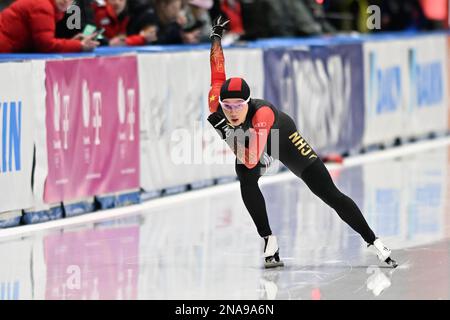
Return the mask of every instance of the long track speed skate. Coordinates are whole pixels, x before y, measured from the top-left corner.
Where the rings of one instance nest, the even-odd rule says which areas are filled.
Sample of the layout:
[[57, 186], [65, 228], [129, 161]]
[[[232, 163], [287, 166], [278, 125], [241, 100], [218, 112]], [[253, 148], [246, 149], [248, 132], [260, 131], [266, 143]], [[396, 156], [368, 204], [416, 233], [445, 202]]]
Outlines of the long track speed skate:
[[397, 262], [390, 257], [391, 253], [391, 250], [386, 247], [381, 241], [381, 240], [377, 238], [371, 246], [369, 243], [368, 247], [374, 251], [377, 255], [380, 261], [383, 261], [393, 268], [395, 268], [398, 266]]
[[271, 235], [267, 237], [264, 237], [265, 244], [264, 251], [265, 262], [264, 263], [264, 267], [267, 268], [283, 267], [284, 265], [283, 261], [280, 260], [279, 253], [279, 248], [278, 246], [276, 237], [272, 235]]

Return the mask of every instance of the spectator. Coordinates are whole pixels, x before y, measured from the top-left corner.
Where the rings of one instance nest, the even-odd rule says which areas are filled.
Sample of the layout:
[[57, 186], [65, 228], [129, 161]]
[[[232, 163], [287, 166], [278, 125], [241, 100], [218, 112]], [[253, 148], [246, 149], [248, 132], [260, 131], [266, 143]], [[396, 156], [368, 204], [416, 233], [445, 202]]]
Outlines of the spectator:
[[128, 0], [127, 4], [128, 6], [128, 12], [130, 19], [129, 23], [127, 27], [127, 34], [130, 35], [135, 34], [139, 34], [141, 30], [144, 30], [150, 27], [152, 27], [157, 30], [157, 18], [155, 10], [150, 0]]
[[369, 4], [369, 0], [341, 0], [339, 1], [326, 1], [324, 5], [327, 17], [336, 29], [343, 32], [347, 32], [356, 31], [362, 33], [366, 33], [370, 31], [367, 25], [367, 21], [369, 17], [368, 8]]
[[154, 2], [157, 15], [159, 23], [158, 24], [159, 29], [158, 32], [158, 43], [163, 44], [179, 44], [183, 43], [182, 32], [182, 26], [186, 21], [182, 14], [182, 0], [155, 0]]
[[[305, 6], [307, 6], [309, 12], [311, 12], [314, 20], [320, 25], [321, 33], [329, 34], [337, 32], [336, 28], [331, 25], [327, 18], [325, 14], [324, 5], [325, 7], [325, 1], [309, 0], [303, 0]], [[297, 1], [290, 0], [292, 9], [296, 5]], [[299, 12], [300, 8], [297, 3], [296, 11], [294, 12]]]
[[[246, 40], [254, 40], [258, 38], [266, 38], [272, 36], [274, 23], [273, 19], [272, 4], [270, 0], [243, 0], [241, 5], [243, 21], [244, 33], [241, 39]], [[216, 1], [211, 14], [213, 19], [221, 13], [219, 3]]]
[[394, 0], [387, 1], [377, 0], [371, 0], [372, 3], [380, 6], [381, 16], [381, 31], [391, 31], [414, 30], [423, 30], [427, 28], [427, 24], [428, 22], [425, 16], [422, 8], [418, 0], [410, 0], [406, 1]]
[[94, 35], [87, 37], [83, 37], [77, 36], [77, 39], [59, 39], [55, 37], [56, 22], [63, 18], [65, 11], [72, 5], [73, 0], [17, 0], [0, 13], [0, 52], [4, 53], [27, 52], [70, 52], [89, 51], [94, 49], [99, 43], [93, 39]]
[[241, 35], [244, 31], [242, 19], [241, 5], [239, 1], [235, 0], [220, 0], [220, 6], [221, 12], [230, 20], [228, 29], [228, 33], [232, 33], [234, 34]]
[[[220, 15], [231, 21], [227, 24], [227, 30], [222, 39], [222, 43], [225, 45], [230, 44], [243, 37], [244, 35], [244, 23], [245, 23], [243, 6], [244, 8], [246, 4], [249, 11], [247, 17], [250, 21], [255, 16], [257, 11], [261, 14], [260, 19], [265, 19], [267, 12], [259, 12], [258, 8], [265, 5], [264, 3], [272, 0], [249, 0], [245, 1], [231, 0], [214, 0], [214, 4], [210, 11], [211, 17], [212, 19], [216, 19]], [[270, 23], [270, 21], [260, 21], [264, 24]], [[261, 26], [254, 25], [255, 28], [261, 28]]]
[[306, 36], [321, 35], [324, 31], [321, 23], [317, 21], [311, 9], [304, 0], [279, 0], [275, 1], [267, 0], [246, 0], [243, 4], [243, 10], [242, 10], [245, 32], [245, 39], [250, 40], [258, 38], [283, 37]]
[[[195, 34], [197, 42], [209, 42], [210, 31], [212, 26], [211, 21], [208, 10], [212, 8], [213, 4], [213, 0], [189, 0], [185, 8], [186, 17], [187, 21], [183, 27], [184, 34], [195, 31], [197, 31]], [[184, 39], [185, 44], [188, 39]]]
[[104, 28], [104, 35], [109, 45], [114, 46], [123, 46], [127, 45], [131, 46], [136, 45], [144, 45], [148, 43], [154, 43], [157, 39], [157, 26], [156, 17], [154, 17], [153, 22], [149, 20], [146, 27], [138, 32], [140, 34], [127, 35], [127, 27], [130, 21], [130, 17], [128, 13], [127, 4], [127, 0], [111, 0], [101, 1], [99, 0], [93, 3], [95, 19], [95, 22], [98, 28]]
[[434, 30], [435, 29], [442, 29], [446, 26], [448, 19], [448, 9], [449, 2], [446, 0], [421, 0], [420, 3], [422, 7], [425, 16], [429, 21], [428, 25], [428, 29]]

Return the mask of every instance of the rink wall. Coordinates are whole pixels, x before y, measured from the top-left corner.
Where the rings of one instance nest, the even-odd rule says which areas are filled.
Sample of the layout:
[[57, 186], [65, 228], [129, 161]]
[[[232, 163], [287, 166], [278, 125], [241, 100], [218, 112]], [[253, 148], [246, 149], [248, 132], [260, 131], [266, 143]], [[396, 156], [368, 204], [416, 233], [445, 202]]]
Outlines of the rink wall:
[[[58, 55], [0, 55], [0, 227], [41, 222], [139, 202], [150, 198], [211, 185], [234, 179], [234, 156], [207, 123], [209, 80], [209, 45], [181, 46], [122, 48], [100, 48], [94, 53]], [[449, 103], [449, 59], [450, 41], [447, 34], [439, 33], [412, 34], [398, 33], [373, 36], [296, 39], [273, 39], [249, 43], [244, 46], [225, 47], [226, 75], [245, 77], [251, 86], [252, 96], [266, 98], [294, 118], [300, 131], [322, 156], [328, 153], [355, 154], [373, 148], [426, 137], [447, 134], [450, 126]]]

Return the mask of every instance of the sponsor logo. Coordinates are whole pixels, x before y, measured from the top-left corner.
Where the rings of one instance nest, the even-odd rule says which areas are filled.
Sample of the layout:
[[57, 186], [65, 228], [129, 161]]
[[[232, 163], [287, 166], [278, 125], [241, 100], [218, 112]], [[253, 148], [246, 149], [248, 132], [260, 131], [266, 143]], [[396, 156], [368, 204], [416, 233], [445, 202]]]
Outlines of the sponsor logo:
[[[54, 130], [56, 134], [53, 143], [53, 149], [69, 149], [70, 112], [71, 104], [71, 95], [65, 95], [61, 96], [58, 83], [53, 84], [53, 122]], [[98, 146], [101, 142], [100, 135], [100, 130], [102, 126], [102, 119], [101, 115], [102, 105], [102, 97], [101, 92], [96, 91], [91, 93], [87, 81], [83, 79], [81, 91], [82, 101], [82, 119], [84, 128], [89, 130], [91, 123], [94, 130], [94, 144]], [[88, 146], [91, 142], [91, 138], [90, 135], [83, 135], [83, 144]], [[60, 136], [62, 130], [62, 137]]]
[[267, 123], [265, 122], [259, 122], [255, 124], [254, 123], [254, 128], [262, 128], [267, 127]]
[[408, 54], [412, 99], [412, 107], [422, 108], [427, 107], [438, 106], [442, 104], [444, 95], [443, 80], [443, 66], [441, 62], [437, 60], [423, 63], [417, 63], [417, 54], [415, 49], [410, 49]]
[[93, 92], [93, 96], [92, 96], [94, 107], [93, 125], [95, 133], [94, 143], [95, 145], [99, 145], [101, 143], [100, 138], [100, 129], [102, 126], [102, 119], [101, 115], [102, 107], [102, 97], [101, 92]]
[[135, 140], [134, 129], [136, 121], [135, 104], [135, 97], [136, 99], [135, 89], [129, 88], [127, 89], [125, 88], [123, 79], [120, 77], [118, 80], [118, 93], [117, 106], [119, 122], [122, 126], [126, 124], [129, 130], [121, 131], [119, 133], [119, 140], [124, 141], [126, 140], [133, 141]]
[[90, 119], [90, 94], [87, 82], [85, 79], [82, 83], [82, 100], [83, 120], [83, 124], [85, 128], [88, 128]]
[[0, 142], [0, 173], [19, 171], [21, 170], [21, 136], [22, 114], [22, 101], [6, 101], [2, 102], [0, 98], [0, 133], [1, 137]]
[[284, 54], [278, 67], [281, 77], [279, 84], [279, 93], [273, 93], [274, 101], [278, 100], [282, 110], [287, 113], [296, 117], [298, 126], [314, 140], [318, 149], [337, 143], [344, 129], [348, 127], [348, 112], [352, 104], [351, 95], [353, 83], [352, 64], [351, 59], [346, 59], [343, 55], [335, 54], [316, 57], [313, 53], [299, 51]]
[[[59, 87], [56, 82], [53, 87], [53, 103], [54, 107], [53, 120], [53, 124], [55, 133], [57, 133], [57, 138], [53, 142], [53, 149], [68, 149], [68, 143], [69, 121], [69, 115], [70, 97], [69, 95], [65, 95], [61, 98]], [[59, 134], [62, 130], [63, 134], [62, 141]]]
[[134, 128], [136, 120], [136, 116], [134, 108], [135, 108], [135, 90], [133, 89], [128, 89], [127, 92], [128, 102], [128, 106], [129, 110], [127, 119], [129, 127], [129, 138], [130, 142], [135, 140], [134, 132]]
[[118, 96], [117, 100], [118, 102], [117, 104], [118, 108], [119, 122], [124, 125], [125, 119], [126, 107], [125, 94], [125, 90], [123, 82], [123, 78], [122, 80], [121, 76], [118, 80], [118, 92], [117, 90]]
[[377, 66], [377, 58], [375, 52], [369, 52], [369, 88], [368, 93], [370, 112], [372, 114], [381, 114], [394, 112], [400, 109], [402, 101], [402, 86], [401, 69], [399, 65], [396, 65], [383, 68]]

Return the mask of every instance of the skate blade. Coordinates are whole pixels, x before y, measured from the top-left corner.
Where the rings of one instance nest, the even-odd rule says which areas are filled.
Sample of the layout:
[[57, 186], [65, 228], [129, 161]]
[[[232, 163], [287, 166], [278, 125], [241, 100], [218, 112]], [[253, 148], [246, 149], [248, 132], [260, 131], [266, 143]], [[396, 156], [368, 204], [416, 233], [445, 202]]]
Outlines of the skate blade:
[[277, 262], [275, 261], [273, 262], [266, 262], [265, 261], [264, 266], [266, 269], [270, 268], [283, 267], [284, 265], [285, 264], [281, 261]]
[[392, 268], [396, 268], [398, 266], [397, 262], [389, 257], [384, 261], [388, 264], [388, 265], [394, 267]]

